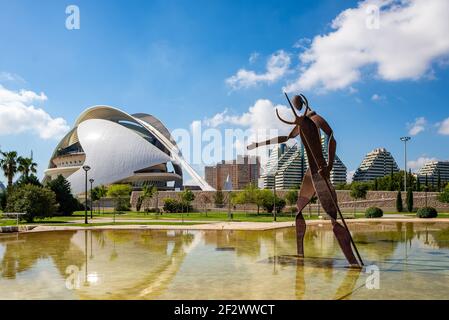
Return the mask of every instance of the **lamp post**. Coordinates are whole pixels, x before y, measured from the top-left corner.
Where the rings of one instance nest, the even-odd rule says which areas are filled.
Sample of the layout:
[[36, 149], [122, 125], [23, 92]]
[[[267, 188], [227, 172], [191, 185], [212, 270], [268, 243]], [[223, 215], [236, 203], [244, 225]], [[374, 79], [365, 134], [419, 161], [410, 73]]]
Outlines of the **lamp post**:
[[89, 178], [90, 186], [90, 211], [91, 219], [93, 219], [93, 202], [92, 189], [92, 185], [94, 181], [94, 180], [92, 177], [90, 180]]
[[404, 191], [407, 192], [407, 143], [411, 138], [412, 137], [404, 136], [406, 137], [401, 137], [400, 140], [404, 142]]
[[85, 165], [82, 167], [85, 172], [85, 224], [88, 224], [87, 211], [87, 207], [88, 199], [87, 201], [88, 185], [87, 173], [91, 168], [89, 167], [91, 166]]

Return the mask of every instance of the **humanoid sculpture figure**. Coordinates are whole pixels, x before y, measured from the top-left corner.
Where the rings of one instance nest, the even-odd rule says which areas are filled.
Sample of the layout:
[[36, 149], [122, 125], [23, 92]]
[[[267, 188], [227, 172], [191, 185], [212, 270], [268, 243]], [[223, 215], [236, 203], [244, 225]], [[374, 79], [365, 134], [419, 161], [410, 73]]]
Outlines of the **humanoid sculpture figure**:
[[[336, 151], [336, 142], [331, 128], [325, 120], [309, 107], [307, 99], [302, 95], [295, 95], [292, 104], [286, 95], [295, 116], [295, 121], [286, 121], [279, 116], [278, 110], [276, 110], [277, 117], [283, 122], [295, 126], [288, 136], [281, 136], [262, 142], [254, 143], [248, 146], [248, 150], [267, 145], [273, 144], [282, 143], [299, 136], [306, 151], [309, 165], [308, 169], [304, 176], [298, 196], [296, 220], [297, 251], [298, 257], [304, 257], [304, 247], [303, 242], [306, 229], [306, 224], [303, 216], [302, 211], [316, 194], [323, 208], [330, 217], [332, 223], [333, 231], [344, 254], [351, 266], [362, 266], [363, 264], [338, 206], [336, 193], [330, 181], [330, 173], [333, 167]], [[324, 158], [322, 150], [321, 142], [320, 129], [328, 136], [328, 156], [327, 163]], [[305, 110], [302, 115], [298, 115], [295, 109], [301, 111], [305, 105]], [[352, 249], [351, 244], [353, 245], [360, 261], [357, 260]], [[343, 225], [336, 219], [339, 212]]]

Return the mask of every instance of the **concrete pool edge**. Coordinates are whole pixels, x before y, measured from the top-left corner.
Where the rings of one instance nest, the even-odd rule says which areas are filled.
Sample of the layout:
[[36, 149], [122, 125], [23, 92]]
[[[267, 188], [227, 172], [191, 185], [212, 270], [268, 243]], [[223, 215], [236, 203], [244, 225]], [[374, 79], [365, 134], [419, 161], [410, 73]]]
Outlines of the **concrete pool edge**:
[[[229, 230], [252, 231], [260, 231], [294, 227], [295, 225], [294, 221], [290, 221], [286, 222], [221, 222], [202, 224], [201, 223], [193, 225], [140, 225], [136, 224], [128, 225], [117, 225], [95, 226], [84, 227], [80, 226], [53, 226], [45, 225], [37, 226], [30, 230], [29, 229], [22, 231], [22, 233], [35, 232], [60, 231], [94, 230]], [[347, 224], [360, 223], [385, 223], [398, 222], [431, 223], [449, 223], [449, 218], [436, 218], [430, 219], [408, 218], [372, 218], [370, 219], [364, 218], [358, 219], [346, 219]], [[311, 225], [329, 224], [331, 220], [306, 220], [307, 225], [313, 226]]]

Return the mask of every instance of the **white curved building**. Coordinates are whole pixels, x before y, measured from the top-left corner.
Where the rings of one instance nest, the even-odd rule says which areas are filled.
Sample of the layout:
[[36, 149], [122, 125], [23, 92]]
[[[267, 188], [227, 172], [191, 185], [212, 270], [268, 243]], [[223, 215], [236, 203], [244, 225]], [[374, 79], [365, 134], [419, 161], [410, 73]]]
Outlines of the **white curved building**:
[[116, 183], [128, 183], [138, 188], [144, 184], [151, 184], [157, 186], [160, 190], [177, 188], [182, 186], [183, 178], [183, 170], [191, 176], [202, 190], [214, 190], [193, 169], [183, 158], [168, 130], [158, 119], [151, 115], [140, 113], [131, 115], [113, 107], [105, 106], [95, 106], [86, 110], [78, 117], [72, 130], [58, 144], [50, 160], [48, 168], [45, 172], [45, 180], [53, 179], [61, 174], [69, 180], [74, 194], [84, 193], [85, 187], [85, 172], [82, 167], [86, 165], [91, 168], [88, 172], [88, 179], [94, 178], [93, 187], [100, 185], [108, 185]]

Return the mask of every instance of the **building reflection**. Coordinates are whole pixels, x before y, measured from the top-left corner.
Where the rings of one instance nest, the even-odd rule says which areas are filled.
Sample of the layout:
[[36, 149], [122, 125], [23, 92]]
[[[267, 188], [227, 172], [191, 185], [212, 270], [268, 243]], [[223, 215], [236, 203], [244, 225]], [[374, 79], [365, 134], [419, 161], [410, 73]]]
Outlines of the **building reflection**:
[[0, 245], [4, 246], [5, 250], [1, 264], [1, 277], [15, 280], [17, 274], [28, 270], [34, 266], [39, 260], [46, 259], [51, 259], [61, 276], [65, 278], [65, 271], [68, 265], [74, 265], [80, 268], [83, 264], [84, 253], [79, 247], [72, 243], [72, 239], [77, 231], [70, 231], [56, 232], [34, 233], [27, 233], [11, 236], [4, 236], [0, 237]]
[[[340, 299], [351, 298], [352, 293], [362, 284], [360, 270], [346, 268], [347, 263], [329, 225], [324, 224], [307, 228], [305, 239], [305, 259], [300, 259], [292, 254], [296, 253], [295, 228], [290, 228], [262, 231], [242, 231], [130, 230], [94, 230], [35, 233], [0, 236], [0, 281], [17, 279], [26, 271], [49, 266], [39, 266], [39, 262], [45, 261], [50, 262], [55, 266], [59, 286], [64, 286], [68, 268], [76, 267], [80, 277], [79, 286], [64, 296], [86, 299], [150, 299], [194, 297], [200, 298], [203, 291], [212, 294], [214, 298], [222, 297], [225, 292], [244, 293], [245, 297], [260, 298], [282, 298], [307, 299], [311, 298]], [[394, 259], [398, 261], [406, 259], [409, 250], [449, 247], [449, 227], [442, 228], [441, 224], [385, 223], [379, 224], [367, 224], [361, 223], [349, 225], [359, 249], [367, 264], [375, 264]], [[9, 282], [13, 289], [19, 282]], [[266, 295], [273, 291], [277, 296]]]

